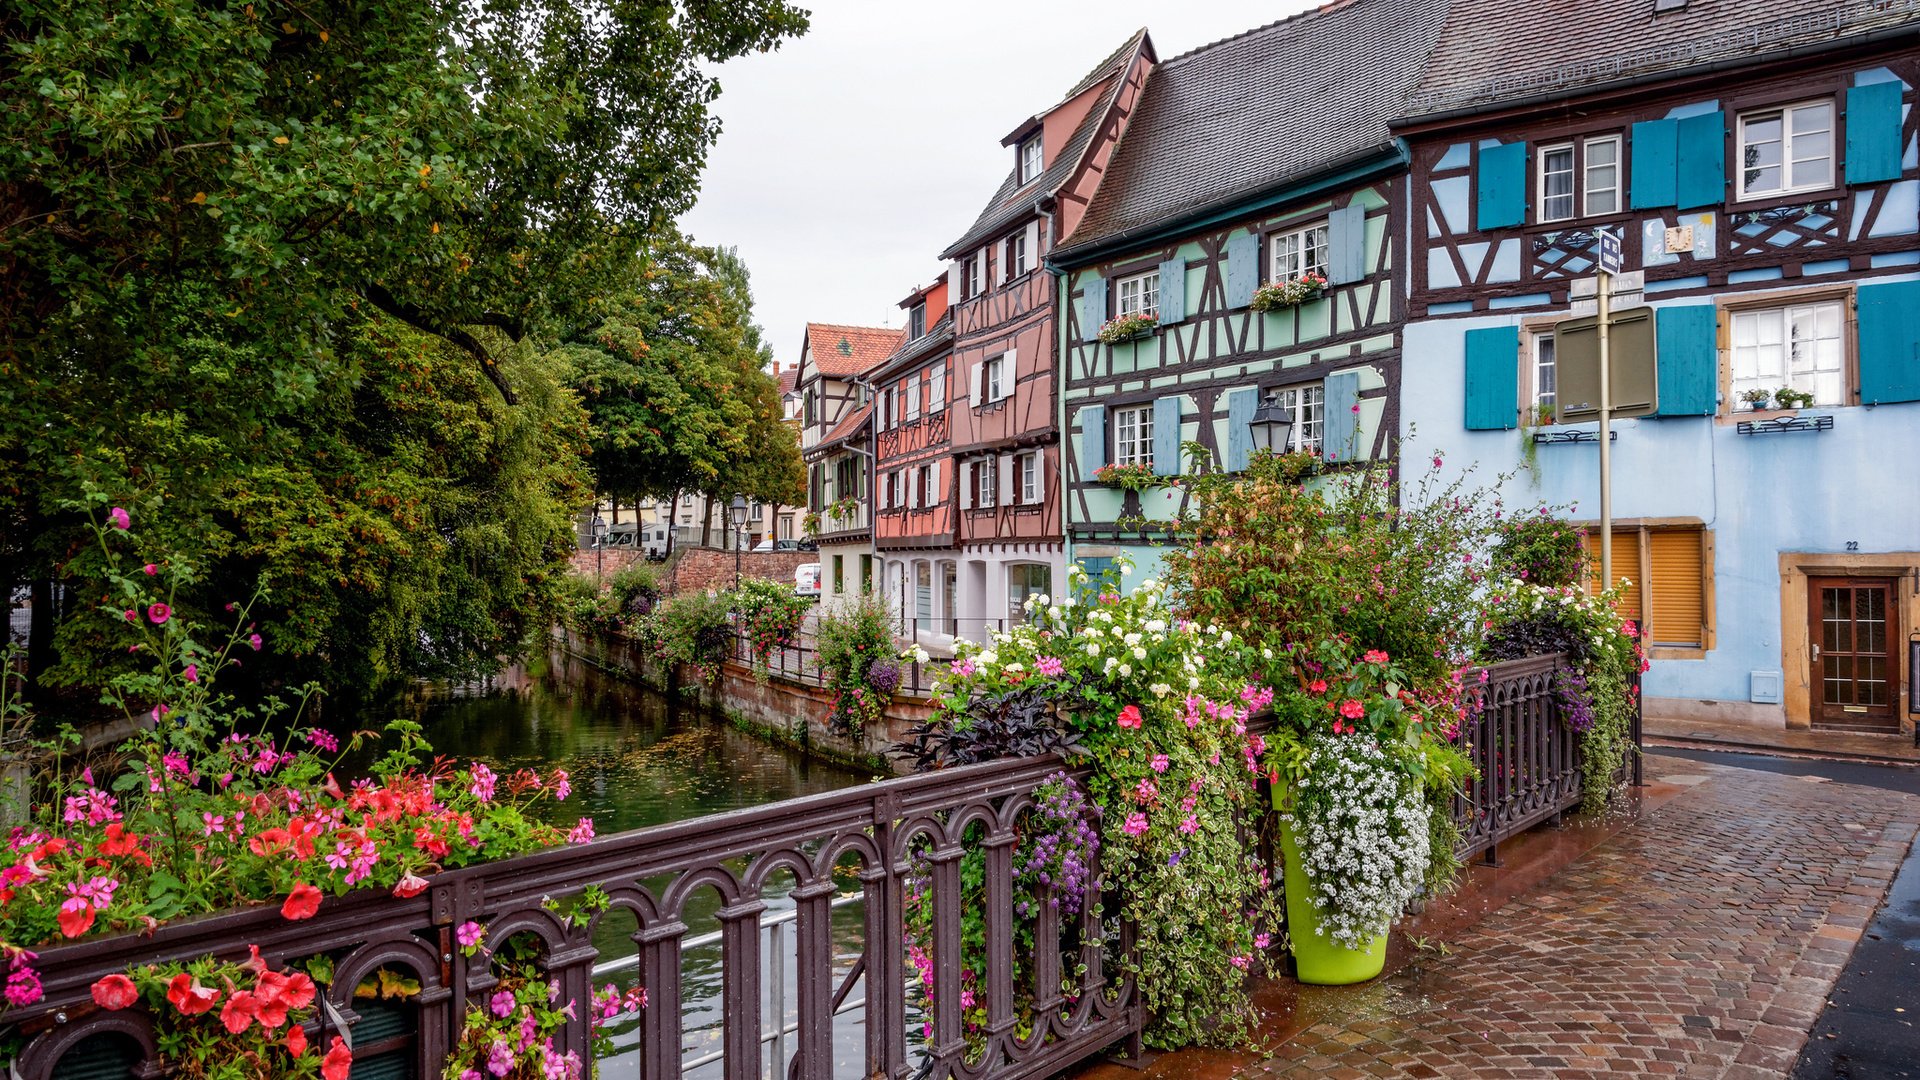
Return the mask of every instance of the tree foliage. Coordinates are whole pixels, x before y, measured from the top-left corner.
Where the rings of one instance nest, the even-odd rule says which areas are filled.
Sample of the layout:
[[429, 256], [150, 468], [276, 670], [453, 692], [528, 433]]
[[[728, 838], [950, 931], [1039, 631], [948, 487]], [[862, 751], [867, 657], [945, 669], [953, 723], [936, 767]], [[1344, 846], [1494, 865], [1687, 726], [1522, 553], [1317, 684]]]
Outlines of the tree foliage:
[[[412, 0], [20, 0], [0, 19], [0, 319], [0, 591], [19, 581], [77, 581], [80, 522], [67, 508], [89, 482], [128, 506], [165, 507], [155, 534], [206, 570], [188, 607], [211, 611], [263, 576], [275, 590], [263, 623], [293, 665], [373, 675], [484, 663], [512, 644], [553, 604], [552, 576], [572, 543], [565, 520], [582, 493], [586, 420], [539, 345], [599, 321], [598, 301], [663, 225], [692, 204], [705, 151], [715, 136], [713, 62], [772, 47], [806, 27], [805, 13], [779, 0], [646, 3]], [[72, 683], [92, 680], [92, 601], [69, 596], [57, 674]], [[49, 604], [36, 604], [36, 672], [53, 662]]]

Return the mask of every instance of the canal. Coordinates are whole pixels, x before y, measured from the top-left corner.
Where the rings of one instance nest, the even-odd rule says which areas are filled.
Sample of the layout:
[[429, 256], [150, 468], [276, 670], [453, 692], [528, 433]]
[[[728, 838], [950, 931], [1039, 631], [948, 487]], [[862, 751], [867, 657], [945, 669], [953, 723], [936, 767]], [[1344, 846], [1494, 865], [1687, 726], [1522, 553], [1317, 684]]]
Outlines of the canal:
[[[437, 754], [482, 761], [503, 774], [522, 767], [568, 770], [574, 791], [565, 802], [542, 801], [539, 810], [564, 828], [589, 815], [601, 835], [749, 807], [870, 782], [872, 775], [810, 758], [739, 730], [714, 713], [631, 682], [558, 650], [478, 683], [422, 683], [400, 700], [362, 709], [355, 721], [369, 728], [399, 716], [417, 721]], [[683, 958], [683, 1063], [689, 1077], [719, 1076], [721, 959], [711, 892], [687, 911], [689, 945]], [[772, 967], [765, 973], [763, 1074], [783, 1075], [792, 1044], [784, 1035], [797, 1021], [792, 903], [783, 887], [769, 889], [762, 933], [762, 954]], [[594, 982], [628, 988], [635, 983], [633, 921], [624, 911], [604, 916], [594, 938], [601, 955]], [[861, 950], [862, 912], [852, 890], [834, 909], [835, 951], [844, 974]], [[835, 1023], [836, 1056], [857, 1073], [865, 1052], [860, 1017], [849, 1014]], [[637, 1024], [616, 1029], [617, 1058], [601, 1061], [602, 1075], [637, 1075]]]

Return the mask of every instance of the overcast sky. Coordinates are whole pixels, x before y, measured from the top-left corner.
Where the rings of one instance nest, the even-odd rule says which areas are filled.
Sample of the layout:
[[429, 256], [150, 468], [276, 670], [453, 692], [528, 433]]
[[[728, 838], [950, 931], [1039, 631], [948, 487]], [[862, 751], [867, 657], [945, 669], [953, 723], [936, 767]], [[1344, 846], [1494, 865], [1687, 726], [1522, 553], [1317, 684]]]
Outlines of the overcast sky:
[[1023, 119], [1055, 103], [1089, 70], [1144, 24], [1162, 60], [1314, 6], [1306, 0], [1255, 3], [1195, 0], [1172, 6], [1146, 0], [973, 0], [930, 5], [906, 0], [814, 0], [811, 31], [774, 53], [732, 61], [719, 69], [722, 133], [709, 158], [699, 203], [681, 224], [698, 242], [738, 247], [752, 274], [757, 321], [767, 330], [781, 364], [796, 362], [806, 321], [903, 326], [898, 300], [942, 271], [937, 255], [969, 226], [1013, 164], [999, 140]]

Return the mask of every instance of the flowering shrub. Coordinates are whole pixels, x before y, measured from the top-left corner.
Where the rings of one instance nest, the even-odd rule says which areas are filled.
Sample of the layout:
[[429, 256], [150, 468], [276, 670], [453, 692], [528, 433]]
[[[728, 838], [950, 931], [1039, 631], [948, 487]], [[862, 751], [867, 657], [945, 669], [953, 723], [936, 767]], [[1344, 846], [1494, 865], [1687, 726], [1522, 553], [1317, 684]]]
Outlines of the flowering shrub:
[[1327, 278], [1319, 274], [1310, 272], [1294, 279], [1268, 284], [1257, 289], [1253, 295], [1250, 307], [1257, 312], [1266, 312], [1273, 309], [1300, 305], [1320, 298], [1328, 284]]
[[1153, 315], [1136, 313], [1116, 317], [1103, 324], [1097, 335], [1101, 342], [1109, 344], [1118, 344], [1150, 332], [1157, 326], [1157, 317]]
[[1294, 836], [1315, 907], [1322, 913], [1318, 930], [1349, 949], [1362, 950], [1386, 931], [1428, 875], [1431, 807], [1413, 774], [1396, 766], [1373, 736], [1354, 734], [1317, 734], [1308, 740], [1300, 777], [1290, 788], [1291, 806], [1281, 817]]
[[1129, 465], [1109, 464], [1097, 469], [1094, 475], [1095, 481], [1105, 486], [1134, 491], [1142, 491], [1166, 485], [1169, 478], [1157, 475], [1150, 464], [1133, 464]]
[[732, 654], [735, 638], [729, 602], [725, 595], [694, 592], [678, 595], [658, 606], [650, 615], [635, 621], [631, 635], [638, 641], [649, 647], [664, 664], [688, 667], [698, 682], [711, 686], [718, 680], [723, 662]]
[[1246, 730], [1248, 714], [1271, 700], [1268, 691], [1245, 683], [1246, 651], [1234, 633], [1175, 618], [1162, 588], [1150, 579], [1121, 596], [1122, 568], [1096, 584], [1078, 567], [1070, 571], [1071, 596], [1031, 598], [1027, 623], [980, 646], [961, 642], [958, 656], [934, 689], [935, 722], [960, 732], [978, 720], [977, 703], [1001, 698], [1054, 703], [1097, 764], [1088, 791], [1101, 810], [1099, 830], [1105, 881], [1140, 934], [1137, 962], [1140, 988], [1158, 1021], [1149, 1036], [1156, 1045], [1232, 1044], [1241, 1038], [1252, 1015], [1244, 980], [1273, 940], [1278, 918], [1268, 872], [1250, 841], [1261, 808], [1256, 797], [1263, 741]]
[[[581, 1080], [584, 1066], [575, 1052], [560, 1053], [555, 1047], [555, 1040], [576, 1007], [573, 1001], [562, 1002], [559, 982], [544, 976], [531, 949], [514, 950], [518, 940], [508, 943], [513, 959], [495, 958], [496, 983], [480, 1003], [469, 1003], [460, 1042], [452, 1048], [443, 1075], [450, 1080], [519, 1080]], [[605, 999], [595, 999], [594, 1018], [597, 1022]], [[621, 1005], [616, 992], [615, 1009]]]
[[817, 624], [816, 661], [831, 695], [828, 722], [833, 729], [856, 737], [883, 714], [901, 677], [895, 658], [889, 613], [877, 596], [861, 595], [838, 612], [822, 615]]
[[729, 595], [751, 649], [753, 672], [758, 679], [767, 677], [769, 657], [780, 650], [792, 647], [799, 641], [806, 615], [814, 603], [811, 599], [798, 595], [790, 585], [759, 578], [746, 578]]
[[1581, 531], [1570, 523], [1553, 516], [1548, 508], [1543, 507], [1535, 514], [1521, 515], [1502, 521], [1496, 531], [1496, 544], [1492, 553], [1490, 569], [1497, 580], [1517, 579], [1537, 585], [1555, 587], [1574, 584], [1578, 581], [1586, 558]]

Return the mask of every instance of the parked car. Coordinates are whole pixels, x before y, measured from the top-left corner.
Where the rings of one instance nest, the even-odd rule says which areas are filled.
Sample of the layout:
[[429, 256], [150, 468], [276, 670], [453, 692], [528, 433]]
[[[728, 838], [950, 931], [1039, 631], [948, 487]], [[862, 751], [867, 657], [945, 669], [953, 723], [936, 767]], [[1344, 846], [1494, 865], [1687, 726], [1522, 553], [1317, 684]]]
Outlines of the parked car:
[[761, 541], [750, 550], [755, 553], [803, 551], [811, 551], [816, 549], [812, 542], [795, 539], [778, 539], [768, 538]]
[[795, 569], [795, 590], [797, 595], [804, 596], [819, 597], [821, 593], [821, 566], [818, 562], [803, 564]]

